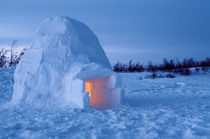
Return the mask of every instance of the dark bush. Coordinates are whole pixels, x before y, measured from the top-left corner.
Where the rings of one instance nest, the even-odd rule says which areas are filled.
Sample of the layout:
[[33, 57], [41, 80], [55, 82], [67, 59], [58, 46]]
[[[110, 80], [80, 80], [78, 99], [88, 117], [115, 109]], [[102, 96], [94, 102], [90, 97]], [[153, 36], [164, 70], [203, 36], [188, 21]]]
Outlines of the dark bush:
[[157, 73], [153, 72], [151, 75], [147, 75], [145, 78], [149, 79], [153, 79], [157, 78]]
[[210, 65], [210, 58], [208, 56], [206, 59], [201, 61], [200, 63], [200, 67], [209, 67]]
[[141, 72], [143, 72], [145, 69], [143, 65], [142, 66], [139, 62], [134, 66], [137, 68], [134, 68], [134, 71]]
[[159, 74], [157, 78], [163, 78], [165, 77], [161, 74]]
[[128, 70], [128, 69], [126, 65], [119, 62], [113, 66], [115, 72], [127, 72]]
[[196, 67], [198, 68], [195, 68], [195, 71], [198, 72], [200, 71], [200, 68]]
[[163, 65], [162, 63], [159, 67], [160, 70], [167, 71], [171, 71], [175, 68], [175, 64], [173, 60], [167, 61], [169, 60], [165, 59], [163, 61]]
[[175, 78], [175, 75], [170, 73], [168, 74], [166, 74], [166, 78]]
[[208, 68], [206, 67], [202, 67], [202, 69], [201, 67], [202, 71], [206, 72], [207, 70], [208, 72]]
[[142, 80], [143, 78], [141, 76], [137, 79], [139, 80]]
[[185, 76], [189, 76], [191, 73], [191, 71], [187, 68], [180, 70], [180, 74]]
[[116, 72], [143, 72], [145, 70], [143, 65], [142, 65], [138, 62], [139, 63], [134, 63], [133, 65], [132, 60], [130, 60], [128, 65], [124, 64], [123, 64], [119, 62], [113, 66], [113, 70]]
[[153, 80], [154, 79], [157, 78], [157, 73], [153, 72], [151, 76]]

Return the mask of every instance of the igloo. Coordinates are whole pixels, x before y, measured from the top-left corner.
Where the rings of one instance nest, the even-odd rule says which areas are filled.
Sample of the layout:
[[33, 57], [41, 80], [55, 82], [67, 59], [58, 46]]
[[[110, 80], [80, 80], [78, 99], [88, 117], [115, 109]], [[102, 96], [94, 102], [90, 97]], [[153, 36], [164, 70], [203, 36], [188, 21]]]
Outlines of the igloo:
[[66, 17], [47, 18], [40, 26], [36, 32], [34, 40], [21, 59], [14, 73], [14, 89], [11, 102], [15, 104], [19, 103], [27, 105], [40, 106], [55, 106], [84, 108], [89, 105], [96, 108], [111, 108], [120, 103], [121, 83], [120, 77], [113, 72], [109, 61], [95, 34], [84, 24], [77, 20]]

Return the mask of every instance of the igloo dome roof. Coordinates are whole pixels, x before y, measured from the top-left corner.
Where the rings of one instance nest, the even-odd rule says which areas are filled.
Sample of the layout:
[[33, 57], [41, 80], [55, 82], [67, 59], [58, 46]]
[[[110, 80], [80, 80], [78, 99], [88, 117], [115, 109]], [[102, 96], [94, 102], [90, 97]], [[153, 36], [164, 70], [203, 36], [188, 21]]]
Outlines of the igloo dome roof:
[[106, 67], [107, 68], [111, 69], [111, 65], [102, 48], [95, 34], [90, 30], [88, 26], [77, 20], [67, 17], [56, 17], [52, 18], [49, 18], [44, 21], [37, 30], [36, 32], [36, 36], [34, 45], [31, 45], [31, 49], [48, 48], [60, 48], [69, 47], [70, 49], [71, 55], [75, 57], [80, 56], [84, 56], [88, 62], [94, 62], [99, 63]]

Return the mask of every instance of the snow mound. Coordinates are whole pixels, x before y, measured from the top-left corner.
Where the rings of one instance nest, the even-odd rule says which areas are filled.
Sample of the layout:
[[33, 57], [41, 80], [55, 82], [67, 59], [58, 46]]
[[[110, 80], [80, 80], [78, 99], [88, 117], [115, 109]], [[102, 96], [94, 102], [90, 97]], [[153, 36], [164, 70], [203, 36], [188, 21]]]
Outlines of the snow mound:
[[[96, 36], [86, 25], [74, 19], [66, 17], [58, 17], [54, 18], [49, 18], [42, 23], [36, 32], [35, 39], [20, 61], [15, 71], [14, 78], [14, 89], [11, 104], [23, 103], [28, 105], [30, 104], [38, 106], [47, 106], [51, 105], [62, 106], [84, 107], [83, 99], [84, 99], [84, 89], [84, 80], [91, 78], [95, 78], [109, 76], [114, 76], [114, 80], [118, 80], [113, 72], [109, 61]], [[111, 89], [117, 88], [118, 83], [115, 81], [114, 85]]]

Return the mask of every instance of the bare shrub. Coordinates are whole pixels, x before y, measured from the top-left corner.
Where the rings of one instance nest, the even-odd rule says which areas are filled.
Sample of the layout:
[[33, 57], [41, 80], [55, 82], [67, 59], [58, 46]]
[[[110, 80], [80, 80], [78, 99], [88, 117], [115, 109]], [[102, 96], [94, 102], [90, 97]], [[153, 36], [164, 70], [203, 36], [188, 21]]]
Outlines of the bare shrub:
[[12, 41], [10, 48], [11, 49], [1, 49], [0, 52], [0, 68], [4, 67], [15, 66], [18, 64], [22, 56], [23, 56], [26, 49], [25, 47], [21, 52], [15, 51], [14, 46], [15, 46], [17, 41]]
[[0, 68], [5, 67], [7, 62], [7, 58], [6, 53], [7, 55], [7, 50], [3, 49], [1, 49], [0, 52]]

